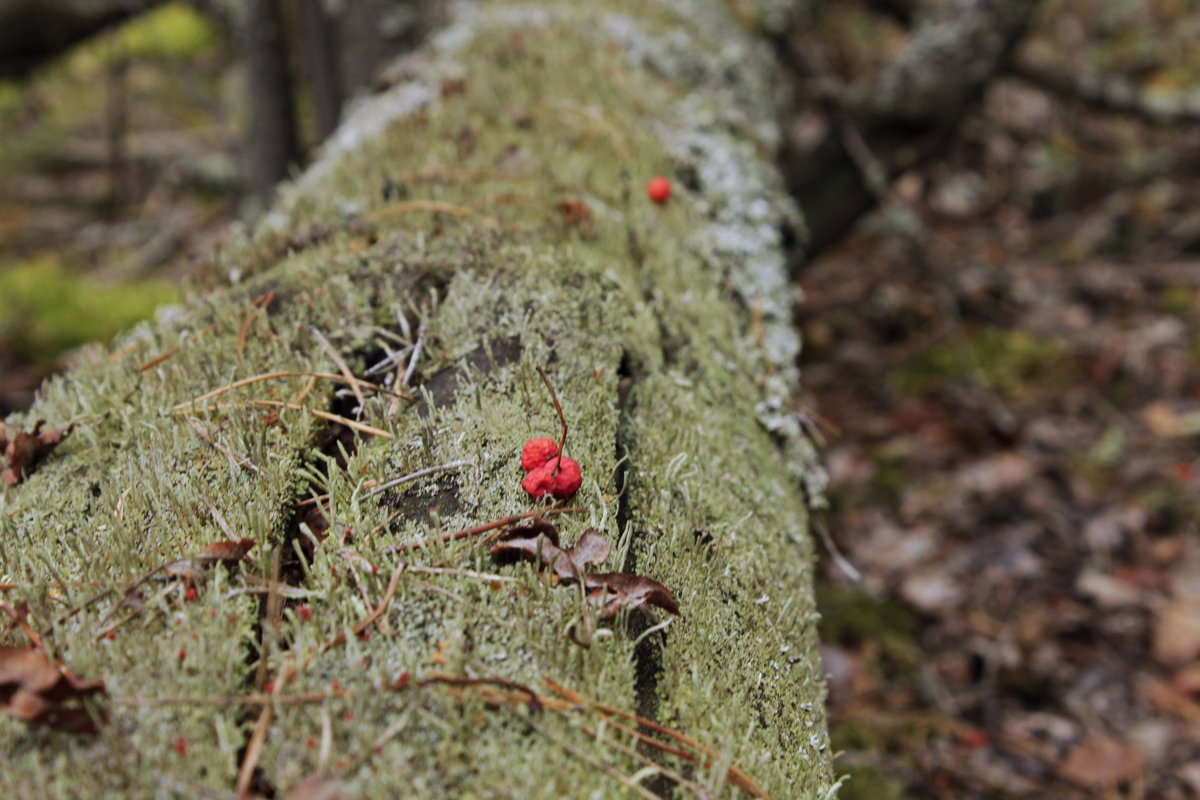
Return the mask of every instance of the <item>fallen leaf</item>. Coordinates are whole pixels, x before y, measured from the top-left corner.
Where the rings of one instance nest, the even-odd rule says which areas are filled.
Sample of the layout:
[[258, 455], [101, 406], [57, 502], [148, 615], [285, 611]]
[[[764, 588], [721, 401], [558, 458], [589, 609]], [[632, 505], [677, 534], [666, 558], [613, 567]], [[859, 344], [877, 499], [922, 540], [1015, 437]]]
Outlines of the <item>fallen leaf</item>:
[[623, 608], [646, 610], [647, 605], [654, 605], [676, 615], [681, 614], [678, 605], [672, 593], [660, 583], [647, 577], [618, 572], [587, 575], [584, 584], [590, 599], [596, 600], [603, 604], [601, 619], [614, 618]]
[[33, 724], [41, 724], [70, 733], [96, 733], [96, 721], [83, 702], [84, 697], [104, 693], [104, 683], [102, 679], [87, 681], [78, 678], [62, 665], [53, 663], [41, 652], [29, 647], [0, 646], [0, 709], [13, 718]]
[[352, 795], [345, 791], [345, 784], [341, 779], [334, 776], [316, 774], [306, 777], [295, 784], [284, 796], [284, 800], [348, 800]]
[[1193, 411], [1182, 413], [1178, 412], [1162, 401], [1154, 401], [1141, 410], [1142, 421], [1155, 437], [1167, 439], [1192, 436], [1200, 432], [1200, 412]]
[[581, 535], [578, 541], [555, 558], [552, 565], [555, 572], [561, 578], [578, 578], [584, 574], [587, 565], [597, 565], [603, 563], [611, 552], [611, 546], [605, 537], [596, 529], [588, 528]]
[[1152, 650], [1155, 658], [1158, 662], [1169, 666], [1183, 664], [1200, 656], [1200, 603], [1188, 600], [1170, 602], [1159, 610], [1155, 624], [1152, 642]]
[[219, 563], [231, 566], [240, 562], [254, 546], [254, 539], [243, 538], [238, 540], [219, 541], [208, 545], [192, 558], [181, 559], [165, 565], [162, 569], [163, 575], [173, 578], [181, 578], [186, 581], [193, 582], [199, 578], [199, 569], [204, 569]]
[[6, 425], [0, 421], [0, 453], [3, 453], [3, 466], [0, 470], [0, 479], [13, 486], [21, 481], [34, 466], [48, 455], [74, 428], [74, 424], [55, 427], [41, 432], [45, 420], [38, 420], [29, 434], [18, 430], [10, 436]]
[[215, 542], [205, 547], [197, 556], [197, 561], [202, 565], [207, 566], [218, 562], [228, 564], [240, 562], [253, 547], [255, 543], [253, 539], [247, 538], [236, 540]]
[[502, 562], [508, 563], [521, 559], [533, 560], [545, 565], [550, 565], [563, 552], [559, 546], [559, 532], [554, 525], [542, 519], [535, 519], [529, 524], [511, 528], [502, 534], [496, 544], [490, 548], [490, 554]]
[[1085, 787], [1094, 788], [1111, 787], [1118, 783], [1131, 780], [1140, 773], [1145, 761], [1144, 753], [1135, 745], [1119, 741], [1104, 735], [1094, 735], [1072, 748], [1056, 770], [1061, 777]]
[[1106, 574], [1092, 567], [1085, 567], [1079, 574], [1075, 583], [1075, 589], [1080, 595], [1093, 601], [1101, 608], [1113, 608], [1137, 606], [1142, 602], [1142, 592], [1138, 586], [1114, 576]]
[[665, 586], [647, 577], [618, 572], [586, 574], [587, 566], [603, 563], [611, 552], [611, 545], [599, 530], [587, 528], [575, 544], [566, 548], [560, 548], [560, 534], [556, 527], [539, 518], [531, 524], [509, 528], [489, 552], [502, 561], [521, 559], [532, 560], [551, 568], [556, 576], [563, 581], [582, 581], [589, 599], [602, 605], [601, 619], [613, 618], [623, 609], [637, 609], [648, 613], [648, 606], [653, 605], [678, 615], [680, 611], [673, 595]]

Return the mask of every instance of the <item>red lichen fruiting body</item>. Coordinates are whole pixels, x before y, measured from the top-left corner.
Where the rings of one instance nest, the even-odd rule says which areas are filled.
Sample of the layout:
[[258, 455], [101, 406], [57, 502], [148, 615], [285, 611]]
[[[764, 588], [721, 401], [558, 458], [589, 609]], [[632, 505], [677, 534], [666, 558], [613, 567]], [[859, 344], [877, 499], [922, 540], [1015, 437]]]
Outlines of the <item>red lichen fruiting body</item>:
[[529, 440], [524, 444], [521, 456], [521, 463], [524, 470], [529, 472], [541, 466], [558, 454], [558, 445], [554, 440], [547, 438], [535, 438]]

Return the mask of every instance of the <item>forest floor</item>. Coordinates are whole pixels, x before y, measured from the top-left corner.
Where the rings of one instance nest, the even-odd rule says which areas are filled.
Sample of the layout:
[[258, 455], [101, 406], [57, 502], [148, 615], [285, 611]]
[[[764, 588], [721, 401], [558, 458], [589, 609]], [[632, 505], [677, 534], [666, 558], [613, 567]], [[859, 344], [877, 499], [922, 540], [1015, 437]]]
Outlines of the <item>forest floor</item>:
[[[807, 265], [801, 275], [804, 403], [823, 432], [831, 481], [828, 531], [850, 567], [823, 557], [818, 595], [837, 764], [853, 775], [842, 795], [851, 798], [1118, 797], [1163, 799], [1200, 797], [1200, 448], [1200, 205], [1200, 141], [1194, 127], [1173, 129], [1053, 101], [1034, 86], [1006, 78], [996, 83], [943, 158], [902, 178], [882, 205], [851, 236]], [[1148, 175], [1121, 167], [1133, 148], [1157, 165]], [[1066, 165], [1047, 157], [1052, 146], [1071, 154]]]
[[[818, 590], [832, 727], [847, 798], [1123, 797], [1171, 800], [1200, 797], [1200, 225], [1200, 135], [1195, 126], [1163, 126], [1062, 101], [1020, 79], [998, 80], [941, 158], [905, 176], [852, 235], [802, 268], [803, 401], [825, 439], [831, 506], [823, 521], [849, 567], [823, 557]], [[167, 16], [116, 44], [77, 53], [20, 93], [0, 85], [0, 414], [28, 404], [39, 380], [57, 368], [64, 347], [110, 336], [179, 292], [170, 286], [196, 278], [194, 256], [209, 262], [235, 214], [237, 119], [228, 115], [230, 46], [201, 24]], [[1069, 0], [1041, 22], [1031, 44], [1091, 38], [1097, 0]], [[1072, 50], [1118, 70], [1138, 71], [1112, 53], [1159, 59], [1168, 40], [1149, 23], [1136, 39], [1105, 51]], [[1183, 32], [1168, 2], [1109, 3]], [[853, 19], [840, 34], [871, 42]]]

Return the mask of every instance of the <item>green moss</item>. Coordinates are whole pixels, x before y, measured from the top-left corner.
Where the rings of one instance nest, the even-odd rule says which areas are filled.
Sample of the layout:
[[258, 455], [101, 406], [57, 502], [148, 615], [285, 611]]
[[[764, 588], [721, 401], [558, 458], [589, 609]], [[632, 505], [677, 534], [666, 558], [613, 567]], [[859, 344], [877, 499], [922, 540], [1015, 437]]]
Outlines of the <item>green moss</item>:
[[1172, 286], [1164, 289], [1159, 297], [1159, 306], [1163, 312], [1182, 315], [1197, 308], [1197, 298], [1195, 290], [1189, 287], [1181, 286]]
[[986, 327], [971, 335], [964, 341], [946, 342], [934, 345], [915, 355], [897, 370], [893, 378], [896, 388], [906, 394], [919, 394], [929, 391], [944, 381], [981, 383], [1006, 396], [1017, 395], [1027, 384], [1050, 378], [1056, 387], [1070, 380], [1072, 371], [1064, 368], [1062, 347], [1051, 340], [1033, 335], [1025, 331]]
[[22, 350], [40, 362], [54, 362], [65, 350], [93, 341], [109, 341], [116, 334], [151, 316], [156, 308], [178, 300], [179, 290], [166, 281], [142, 281], [126, 284], [105, 284], [92, 277], [72, 275], [54, 261], [43, 260], [0, 266], [0, 335], [17, 343]]
[[867, 766], [846, 767], [845, 771], [849, 778], [840, 788], [838, 795], [839, 800], [910, 800], [911, 796], [907, 791], [906, 781], [897, 776], [889, 774], [880, 769]]
[[60, 60], [59, 65], [76, 74], [95, 71], [113, 60], [167, 60], [192, 58], [221, 41], [223, 36], [215, 23], [198, 12], [187, 2], [176, 0], [136, 16], [112, 30], [93, 37], [74, 48]]
[[857, 645], [868, 639], [877, 641], [891, 668], [902, 670], [911, 669], [918, 663], [921, 655], [918, 641], [919, 625], [916, 615], [897, 599], [873, 596], [859, 588], [826, 583], [818, 589], [818, 604], [821, 614], [821, 636], [823, 640], [848, 645]]

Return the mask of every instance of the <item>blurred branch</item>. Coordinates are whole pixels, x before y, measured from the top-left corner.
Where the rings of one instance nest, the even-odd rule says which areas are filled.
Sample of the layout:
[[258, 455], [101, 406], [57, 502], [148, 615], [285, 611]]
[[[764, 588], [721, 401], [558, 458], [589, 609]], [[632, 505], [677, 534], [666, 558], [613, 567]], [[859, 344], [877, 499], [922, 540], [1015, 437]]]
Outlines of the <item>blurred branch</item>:
[[800, 86], [816, 103], [796, 124], [783, 160], [790, 189], [805, 211], [810, 237], [807, 248], [809, 257], [837, 239], [862, 215], [875, 206], [882, 190], [899, 174], [941, 151], [963, 115], [989, 82], [1001, 72], [1030, 23], [1038, 0], [962, 0], [943, 4], [919, 21], [910, 42], [898, 58], [881, 69], [872, 79], [854, 84], [843, 81], [820, 56], [819, 47], [800, 25], [786, 43], [788, 59], [800, 75]]
[[162, 0], [0, 0], [0, 78], [24, 78], [35, 68], [77, 43], [110, 26], [159, 4]]
[[1027, 59], [1018, 59], [1008, 70], [1010, 74], [1056, 96], [1071, 101], [1076, 101], [1097, 109], [1139, 117], [1154, 123], [1168, 124], [1179, 123], [1194, 123], [1200, 121], [1200, 93], [1172, 92], [1150, 92], [1121, 76], [1102, 76], [1094, 74], [1072, 75], [1045, 65], [1032, 63]]

